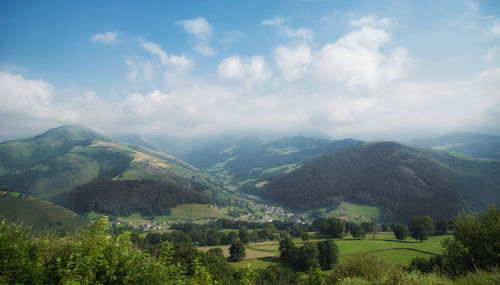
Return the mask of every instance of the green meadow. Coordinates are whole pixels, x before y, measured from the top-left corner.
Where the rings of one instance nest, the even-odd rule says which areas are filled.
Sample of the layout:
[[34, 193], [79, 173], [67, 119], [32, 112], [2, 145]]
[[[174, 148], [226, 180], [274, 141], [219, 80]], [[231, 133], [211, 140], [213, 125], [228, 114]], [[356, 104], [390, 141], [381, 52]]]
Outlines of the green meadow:
[[22, 222], [35, 228], [43, 228], [53, 230], [62, 231], [71, 230], [87, 226], [90, 222], [89, 220], [82, 216], [65, 208], [47, 201], [38, 199], [17, 193], [14, 192], [0, 191], [0, 220], [5, 219], [13, 221], [17, 220], [21, 220]]
[[[375, 238], [371, 235], [364, 239], [354, 239], [349, 235], [340, 240], [334, 240], [339, 248], [339, 262], [342, 263], [346, 257], [361, 252], [365, 252], [378, 258], [394, 264], [405, 265], [409, 265], [414, 258], [419, 257], [429, 258], [442, 252], [441, 242], [448, 238], [452, 238], [452, 235], [436, 236], [432, 236], [422, 242], [409, 238], [401, 242], [397, 241], [392, 233], [378, 233]], [[256, 242], [246, 245], [246, 256], [241, 262], [233, 262], [230, 264], [237, 268], [243, 268], [250, 267], [254, 269], [260, 268], [264, 268], [270, 265], [280, 265], [279, 258], [279, 241], [274, 241]], [[220, 247], [223, 251], [225, 257], [229, 257], [229, 245], [223, 246], [209, 246], [199, 247], [200, 250], [207, 251], [212, 248]], [[297, 238], [293, 242], [300, 247], [305, 242]], [[319, 241], [325, 239], [316, 239], [312, 238], [311, 242]]]

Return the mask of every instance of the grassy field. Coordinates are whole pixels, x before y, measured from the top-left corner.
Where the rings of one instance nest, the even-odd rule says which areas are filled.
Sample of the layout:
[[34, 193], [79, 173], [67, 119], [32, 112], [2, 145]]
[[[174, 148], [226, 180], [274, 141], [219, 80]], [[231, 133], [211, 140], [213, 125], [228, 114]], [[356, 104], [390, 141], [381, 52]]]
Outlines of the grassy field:
[[[172, 209], [172, 214], [167, 216], [157, 216], [153, 218], [153, 222], [159, 222], [157, 223], [168, 222], [185, 222], [194, 220], [215, 218], [219, 217], [226, 216], [228, 209], [226, 208], [218, 208], [217, 206], [204, 204], [189, 203], [180, 205], [179, 205]], [[143, 216], [139, 213], [134, 213], [125, 217], [117, 217], [116, 220], [125, 222], [140, 223], [147, 223], [151, 222], [151, 218]], [[95, 212], [94, 216], [97, 216]]]
[[327, 216], [334, 217], [338, 217], [348, 221], [356, 222], [365, 221], [375, 221], [379, 219], [380, 215], [380, 208], [372, 206], [360, 205], [348, 202], [342, 201], [338, 208], [328, 213]]
[[228, 213], [223, 213], [217, 206], [211, 205], [191, 203], [179, 205], [174, 208], [172, 208], [172, 212], [171, 217], [173, 218], [194, 220], [208, 218], [215, 218], [220, 217]]
[[[416, 257], [423, 257], [427, 258], [436, 254], [440, 254], [442, 250], [440, 242], [452, 236], [434, 236], [422, 242], [414, 240], [410, 238], [402, 242], [397, 241], [392, 233], [379, 233], [374, 237], [368, 235], [366, 239], [352, 239], [351, 235], [341, 240], [334, 240], [339, 247], [340, 263], [348, 256], [360, 252], [366, 252], [388, 262], [396, 264], [407, 265]], [[249, 266], [253, 268], [264, 268], [272, 264], [279, 264], [279, 241], [266, 241], [262, 242], [251, 243], [246, 246], [246, 253], [247, 255], [243, 261], [230, 263], [235, 267], [242, 268]], [[200, 250], [207, 251], [211, 248], [220, 247], [223, 251], [225, 257], [229, 257], [229, 245], [223, 246], [211, 246], [199, 247]], [[302, 246], [304, 242], [300, 239], [294, 239], [294, 243], [298, 246]], [[319, 241], [323, 239], [314, 239], [310, 241]]]
[[0, 219], [16, 220], [20, 219], [26, 224], [30, 225], [36, 228], [45, 228], [55, 230], [70, 230], [86, 226], [91, 222], [87, 219], [74, 212], [50, 202], [26, 196], [22, 196], [17, 193], [2, 191], [0, 191]]

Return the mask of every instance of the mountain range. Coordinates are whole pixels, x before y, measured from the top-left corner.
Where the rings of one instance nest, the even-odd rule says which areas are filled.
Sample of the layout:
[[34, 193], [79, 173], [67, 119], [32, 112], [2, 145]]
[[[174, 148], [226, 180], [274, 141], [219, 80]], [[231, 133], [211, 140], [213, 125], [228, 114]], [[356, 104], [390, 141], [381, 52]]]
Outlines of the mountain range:
[[[212, 202], [212, 197], [217, 196], [212, 192], [219, 189], [214, 188], [200, 176], [197, 168], [170, 155], [139, 146], [122, 143], [112, 140], [85, 127], [77, 125], [57, 127], [35, 137], [22, 140], [5, 142], [0, 145], [0, 187], [58, 203], [72, 209], [99, 210], [116, 214], [121, 214], [137, 211], [151, 212], [151, 209], [158, 209], [156, 205], [167, 199], [169, 207], [174, 207], [178, 204], [193, 202]], [[134, 186], [137, 192], [143, 191], [156, 193], [161, 192], [166, 194], [157, 196], [141, 195], [146, 199], [137, 205], [136, 201], [124, 198]], [[131, 181], [148, 181], [137, 188]], [[99, 192], [93, 191], [96, 187], [104, 190]]]
[[[277, 204], [299, 212], [326, 207], [332, 208], [344, 201], [380, 207], [386, 221], [404, 221], [416, 215], [428, 215], [440, 219], [447, 219], [463, 208], [480, 206], [487, 201], [500, 203], [500, 161], [494, 158], [494, 148], [481, 158], [457, 153], [463, 149], [440, 150], [442, 145], [458, 145], [459, 140], [469, 153], [485, 144], [495, 145], [495, 136], [454, 134], [431, 140], [418, 140], [415, 146], [391, 142], [365, 142], [353, 139], [334, 140], [301, 136], [267, 139], [257, 136], [238, 136], [213, 140], [190, 151], [179, 154], [179, 158], [147, 147], [116, 141], [80, 125], [65, 125], [31, 138], [0, 143], [0, 188], [48, 200], [80, 213], [93, 211], [115, 215], [127, 215], [137, 212], [147, 216], [168, 215], [171, 208], [186, 203], [251, 206], [247, 203]], [[121, 137], [143, 145], [156, 146], [138, 136], [128, 134]]]

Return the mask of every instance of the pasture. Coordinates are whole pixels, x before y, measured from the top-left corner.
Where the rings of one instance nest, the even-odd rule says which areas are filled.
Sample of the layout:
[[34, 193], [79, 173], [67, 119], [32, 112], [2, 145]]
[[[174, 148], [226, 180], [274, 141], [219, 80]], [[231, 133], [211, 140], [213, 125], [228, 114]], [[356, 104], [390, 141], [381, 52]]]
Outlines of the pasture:
[[[441, 242], [446, 239], [452, 237], [451, 235], [441, 236], [433, 236], [422, 242], [409, 238], [401, 242], [397, 241], [392, 233], [378, 233], [374, 238], [371, 234], [364, 239], [354, 239], [349, 235], [340, 240], [334, 240], [339, 248], [339, 261], [341, 264], [347, 256], [361, 252], [366, 252], [383, 260], [394, 264], [409, 265], [412, 260], [417, 257], [421, 257], [428, 258], [442, 252]], [[260, 268], [264, 268], [271, 264], [280, 265], [279, 258], [280, 254], [279, 249], [279, 241], [274, 241], [256, 242], [246, 245], [246, 256], [241, 262], [231, 262], [231, 265], [237, 268], [243, 268], [250, 267], [255, 269]], [[223, 246], [209, 246], [199, 247], [200, 250], [207, 251], [211, 248], [219, 247], [222, 248], [224, 256], [229, 258], [229, 245]], [[296, 246], [302, 246], [304, 243], [301, 239], [295, 238], [294, 242]], [[318, 239], [312, 239], [311, 242], [325, 240], [320, 238]]]

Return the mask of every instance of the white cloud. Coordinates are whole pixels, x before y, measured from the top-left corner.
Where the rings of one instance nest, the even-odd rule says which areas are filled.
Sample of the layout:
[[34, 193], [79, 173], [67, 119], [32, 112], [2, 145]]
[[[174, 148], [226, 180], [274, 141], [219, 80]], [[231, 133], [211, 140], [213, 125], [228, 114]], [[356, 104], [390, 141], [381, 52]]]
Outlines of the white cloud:
[[500, 23], [496, 22], [495, 22], [490, 26], [489, 31], [489, 33], [493, 36], [498, 36], [496, 37], [500, 36]]
[[391, 19], [387, 18], [381, 18], [379, 19], [372, 15], [370, 16], [363, 17], [358, 20], [351, 20], [350, 23], [352, 26], [359, 27], [367, 26], [384, 28], [388, 28], [394, 25], [394, 24]]
[[91, 37], [91, 41], [95, 43], [99, 43], [108, 45], [112, 45], [116, 44], [121, 43], [121, 40], [119, 38], [118, 33], [114, 32], [106, 32], [104, 33], [100, 33], [96, 34]]
[[393, 49], [388, 53], [382, 52], [381, 47], [390, 41], [390, 34], [381, 29], [365, 26], [358, 30], [354, 31], [337, 40], [335, 43], [329, 43], [324, 45], [321, 50], [315, 53], [311, 68], [316, 78], [328, 81], [333, 80], [344, 83], [350, 88], [361, 87], [376, 88], [383, 84], [403, 77], [411, 64], [411, 60], [406, 49], [399, 47]]
[[194, 48], [194, 49], [196, 52], [205, 56], [210, 56], [215, 54], [215, 51], [208, 45], [204, 43], [198, 43]]
[[280, 46], [276, 48], [274, 52], [277, 65], [280, 70], [282, 74], [284, 79], [289, 82], [302, 78], [309, 70], [310, 65], [312, 57], [311, 49], [306, 45], [301, 45], [295, 48], [289, 48], [284, 46]]
[[215, 54], [214, 49], [209, 45], [209, 41], [212, 35], [212, 27], [210, 23], [206, 19], [202, 17], [197, 17], [199, 18], [195, 18], [188, 20], [184, 20], [178, 21], [175, 23], [182, 25], [186, 32], [194, 36], [195, 36], [197, 43], [193, 49], [195, 52], [205, 56], [210, 56]]
[[313, 36], [311, 31], [305, 28], [301, 27], [297, 29], [294, 29], [286, 25], [285, 26], [286, 19], [279, 17], [276, 18], [271, 20], [265, 20], [261, 21], [261, 25], [264, 25], [276, 27], [280, 33], [284, 34], [290, 38], [296, 40], [308, 41], [312, 41], [312, 36]]
[[[194, 135], [236, 130], [282, 130], [312, 129], [326, 132], [337, 138], [349, 136], [359, 138], [372, 138], [389, 134], [449, 131], [460, 129], [471, 130], [482, 127], [500, 131], [497, 120], [500, 113], [500, 67], [490, 68], [466, 80], [446, 81], [424, 81], [414, 82], [404, 76], [413, 62], [405, 48], [396, 46], [391, 42], [390, 21], [371, 17], [364, 17], [351, 23], [354, 30], [331, 42], [313, 44], [307, 41], [293, 42], [274, 48], [275, 65], [283, 80], [273, 77], [273, 70], [262, 56], [245, 57], [234, 56], [223, 59], [216, 68], [220, 81], [208, 76], [195, 77], [185, 69], [194, 64], [183, 55], [171, 55], [158, 44], [143, 40], [138, 42], [151, 56], [126, 58], [124, 63], [131, 88], [124, 87], [121, 92], [112, 96], [90, 92], [59, 89], [42, 80], [33, 80], [8, 72], [0, 72], [0, 134], [5, 134], [32, 128], [32, 124], [38, 124], [41, 130], [63, 123], [81, 123], [99, 131], [116, 132], [122, 130], [140, 133]], [[285, 20], [278, 18], [261, 24], [281, 27], [280, 32], [286, 34]], [[496, 58], [498, 50], [494, 46], [485, 55], [486, 61]], [[194, 48], [207, 42], [196, 39]]]
[[33, 114], [35, 116], [45, 117], [49, 115], [47, 108], [50, 104], [52, 97], [52, 86], [41, 80], [26, 80], [21, 76], [3, 72], [0, 72], [0, 96], [2, 103], [0, 106], [0, 110], [3, 112], [24, 112]]
[[281, 26], [285, 23], [285, 19], [281, 17], [277, 17], [277, 18], [270, 20], [264, 20], [260, 23], [263, 25], [276, 26]]
[[243, 81], [247, 87], [251, 87], [255, 84], [263, 82], [270, 78], [272, 74], [272, 71], [268, 69], [266, 62], [264, 58], [260, 56], [254, 56], [250, 58], [246, 58], [242, 59], [238, 56], [234, 56], [224, 59], [218, 66], [218, 72], [220, 77], [227, 79], [238, 79]]
[[391, 34], [384, 29], [371, 26], [368, 24], [381, 25], [389, 25], [390, 19], [377, 20], [373, 17], [365, 17], [355, 22], [356, 27], [361, 24], [360, 28], [345, 35], [332, 43], [326, 43], [314, 52], [310, 46], [303, 44], [293, 47], [280, 46], [275, 49], [274, 53], [277, 66], [280, 70], [284, 80], [290, 82], [306, 77], [332, 85], [339, 83], [353, 89], [360, 87], [371, 89], [376, 89], [385, 84], [403, 78], [411, 65], [412, 61], [406, 49], [401, 47], [395, 47], [387, 51], [386, 47], [391, 41]]
[[183, 20], [176, 22], [179, 24], [183, 26], [186, 31], [187, 32], [195, 36], [199, 39], [203, 40], [207, 40], [211, 37], [212, 31], [212, 27], [208, 21], [205, 18], [201, 17], [197, 17], [199, 18], [195, 18], [188, 20]]
[[[241, 88], [231, 84], [213, 84], [192, 78], [189, 84], [176, 87], [167, 92], [160, 88], [151, 88], [149, 92], [124, 92], [123, 96], [104, 98], [92, 92], [77, 92], [69, 93], [55, 88], [43, 81], [26, 79], [21, 76], [4, 72], [0, 73], [0, 118], [0, 128], [3, 135], [19, 130], [28, 130], [35, 121], [40, 130], [62, 123], [81, 123], [98, 130], [113, 132], [124, 130], [145, 134], [150, 133], [173, 133], [185, 135], [215, 133], [224, 130], [276, 130], [313, 129], [327, 132], [337, 138], [352, 136], [359, 138], [374, 137], [405, 132], [411, 135], [424, 131], [449, 131], [459, 129], [468, 130], [479, 126], [497, 128], [500, 101], [500, 67], [483, 71], [467, 81], [441, 82], [398, 82], [383, 86], [370, 92], [353, 92], [345, 89], [331, 90], [311, 89], [306, 92], [296, 88], [279, 88], [268, 93], [256, 94], [251, 89]], [[270, 73], [262, 57], [242, 58], [236, 56], [225, 59], [219, 66], [219, 75], [229, 80], [236, 80], [250, 86], [253, 80], [268, 80]]]
[[152, 42], [140, 40], [140, 45], [148, 51], [153, 54], [159, 57], [162, 64], [166, 66], [174, 66], [182, 68], [188, 68], [192, 66], [192, 62], [183, 55], [180, 56], [176, 55], [168, 55], [166, 51], [165, 51], [157, 44]]

